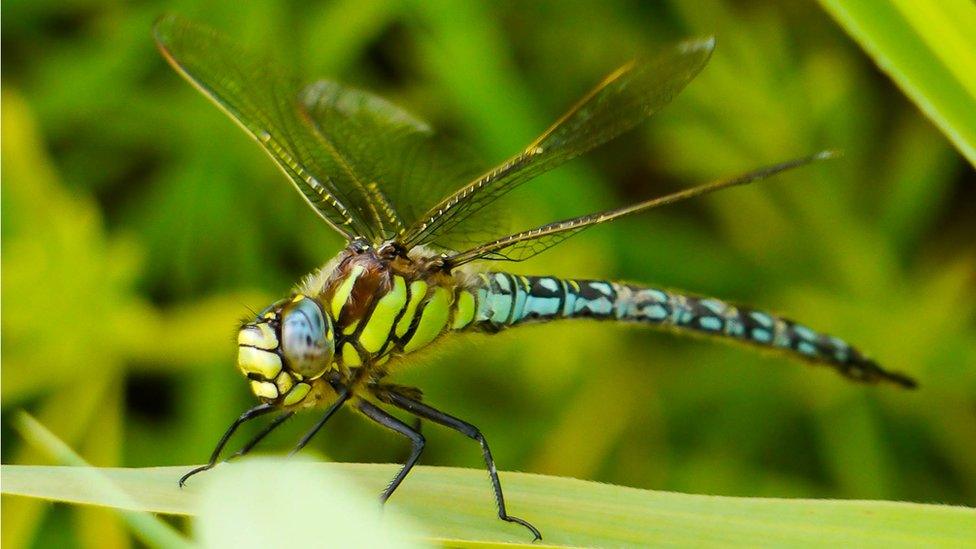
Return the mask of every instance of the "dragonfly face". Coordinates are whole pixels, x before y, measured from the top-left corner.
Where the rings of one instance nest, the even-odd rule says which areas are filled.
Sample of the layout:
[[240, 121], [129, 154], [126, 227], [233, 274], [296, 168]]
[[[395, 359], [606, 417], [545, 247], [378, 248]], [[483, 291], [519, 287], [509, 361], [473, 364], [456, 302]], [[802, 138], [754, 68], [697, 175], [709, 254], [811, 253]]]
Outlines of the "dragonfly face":
[[311, 382], [322, 376], [331, 364], [335, 349], [334, 333], [332, 320], [315, 299], [299, 294], [293, 298], [279, 301], [272, 305], [254, 320], [241, 327], [238, 336], [239, 353], [237, 366], [251, 381], [251, 391], [262, 400], [286, 406], [293, 406], [304, 400], [311, 390]]

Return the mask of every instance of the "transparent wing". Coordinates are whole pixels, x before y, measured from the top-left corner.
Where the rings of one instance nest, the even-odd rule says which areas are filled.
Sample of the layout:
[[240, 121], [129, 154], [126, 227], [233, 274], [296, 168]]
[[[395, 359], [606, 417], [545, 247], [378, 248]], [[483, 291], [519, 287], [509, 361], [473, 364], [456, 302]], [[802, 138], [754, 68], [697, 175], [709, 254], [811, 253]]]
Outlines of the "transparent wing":
[[405, 231], [400, 240], [407, 247], [430, 242], [451, 231], [460, 223], [520, 184], [604, 143], [630, 129], [667, 104], [697, 75], [707, 62], [714, 47], [713, 38], [681, 43], [659, 57], [648, 60], [636, 60], [618, 69], [587, 95], [522, 152], [463, 187], [430, 208], [421, 220]]
[[315, 130], [316, 138], [354, 173], [369, 196], [373, 216], [378, 217], [384, 237], [392, 237], [403, 232], [405, 228], [418, 221], [430, 206], [477, 172], [473, 158], [455, 145], [437, 137], [427, 123], [388, 101], [371, 93], [323, 80], [307, 86], [301, 93], [302, 112], [307, 121]]
[[455, 266], [479, 259], [521, 261], [536, 255], [592, 226], [610, 221], [628, 215], [710, 193], [733, 186], [751, 183], [815, 161], [832, 158], [837, 155], [831, 151], [824, 151], [816, 154], [761, 168], [738, 176], [701, 185], [625, 207], [582, 216], [552, 223], [510, 235], [448, 257], [447, 264]]
[[369, 190], [335, 150], [330, 150], [315, 128], [307, 123], [302, 113], [299, 98], [302, 87], [298, 80], [275, 64], [254, 56], [214, 31], [174, 15], [167, 15], [158, 20], [154, 28], [155, 39], [161, 52], [171, 65], [257, 140], [315, 210], [336, 230], [348, 239], [359, 237], [374, 239], [382, 237], [383, 224], [379, 222], [377, 209]]

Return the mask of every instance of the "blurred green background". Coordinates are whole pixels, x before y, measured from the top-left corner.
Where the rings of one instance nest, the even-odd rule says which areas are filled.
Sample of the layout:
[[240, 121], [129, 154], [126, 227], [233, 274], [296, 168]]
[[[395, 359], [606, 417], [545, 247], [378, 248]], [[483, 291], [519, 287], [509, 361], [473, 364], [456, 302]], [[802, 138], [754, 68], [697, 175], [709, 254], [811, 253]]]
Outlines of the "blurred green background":
[[[569, 166], [524, 186], [499, 205], [515, 228], [618, 205], [827, 147], [844, 150], [843, 159], [592, 230], [514, 269], [528, 273], [613, 278], [664, 285], [772, 309], [848, 339], [888, 366], [919, 378], [919, 391], [852, 385], [830, 371], [742, 348], [608, 324], [568, 323], [515, 330], [497, 337], [468, 338], [415, 361], [397, 379], [423, 388], [428, 401], [483, 428], [501, 469], [571, 476], [646, 488], [746, 496], [869, 498], [976, 505], [976, 178], [970, 166], [817, 5], [805, 2], [360, 2], [146, 2], [9, 0], [3, 4], [2, 412], [25, 407], [95, 464], [137, 466], [200, 463], [230, 421], [253, 400], [234, 366], [236, 322], [251, 309], [260, 309], [338, 251], [342, 243], [310, 210], [254, 143], [165, 64], [150, 40], [151, 22], [163, 11], [177, 11], [289, 62], [309, 76], [326, 76], [375, 91], [415, 111], [492, 163], [520, 149], [605, 74], [634, 55], [684, 37], [714, 34], [719, 44], [711, 63], [678, 99], [649, 123]], [[3, 500], [3, 544], [127, 546], [129, 538], [112, 513], [8, 498]], [[407, 444], [345, 412], [313, 444], [324, 456], [341, 461], [398, 461], [406, 456]], [[429, 426], [423, 463], [481, 467], [478, 448], [451, 432]], [[45, 458], [23, 445], [3, 422], [3, 463], [45, 463]], [[265, 451], [287, 448], [314, 419], [306, 414], [271, 436]]]

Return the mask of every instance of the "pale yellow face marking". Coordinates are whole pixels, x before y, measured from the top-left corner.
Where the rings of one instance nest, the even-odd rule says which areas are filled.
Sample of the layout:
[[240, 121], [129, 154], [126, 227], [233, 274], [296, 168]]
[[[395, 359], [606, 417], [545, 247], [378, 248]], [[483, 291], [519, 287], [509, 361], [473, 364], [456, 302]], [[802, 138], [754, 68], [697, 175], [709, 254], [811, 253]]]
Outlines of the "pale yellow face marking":
[[296, 404], [302, 400], [303, 400], [310, 390], [310, 385], [305, 383], [300, 383], [295, 385], [285, 397], [283, 401], [283, 406], [290, 406]]
[[245, 374], [252, 373], [256, 373], [267, 379], [273, 379], [282, 370], [282, 365], [280, 357], [274, 353], [250, 347], [239, 346], [238, 366]]
[[275, 383], [280, 394], [284, 394], [288, 392], [293, 385], [293, 381], [290, 375], [286, 372], [282, 372], [276, 377]]
[[278, 340], [272, 328], [266, 323], [246, 326], [239, 331], [238, 336], [238, 344], [251, 346], [267, 350], [272, 350], [278, 347]]
[[274, 383], [251, 380], [251, 390], [256, 396], [269, 399], [274, 399], [278, 397], [278, 390]]

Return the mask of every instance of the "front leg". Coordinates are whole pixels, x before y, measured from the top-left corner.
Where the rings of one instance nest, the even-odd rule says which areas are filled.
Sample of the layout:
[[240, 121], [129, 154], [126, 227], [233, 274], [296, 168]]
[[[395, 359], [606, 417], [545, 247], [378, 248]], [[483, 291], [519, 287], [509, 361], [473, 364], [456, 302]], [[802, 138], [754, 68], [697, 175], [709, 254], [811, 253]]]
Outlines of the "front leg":
[[290, 452], [288, 456], [293, 456], [308, 444], [308, 443], [334, 414], [340, 408], [344, 405], [351, 396], [351, 392], [346, 388], [342, 388], [338, 393], [338, 398], [326, 411], [321, 418], [302, 438]]
[[293, 410], [282, 414], [277, 417], [242, 447], [224, 461], [230, 461], [242, 457], [248, 453], [274, 430], [294, 415]]
[[179, 481], [180, 488], [184, 486], [188, 478], [196, 474], [213, 468], [216, 464], [223, 449], [233, 434], [240, 425], [255, 418], [270, 412], [276, 408], [270, 403], [263, 403], [252, 408], [246, 411], [237, 418], [225, 432], [219, 441], [212, 453], [209, 462], [205, 465], [193, 469], [181, 477]]

